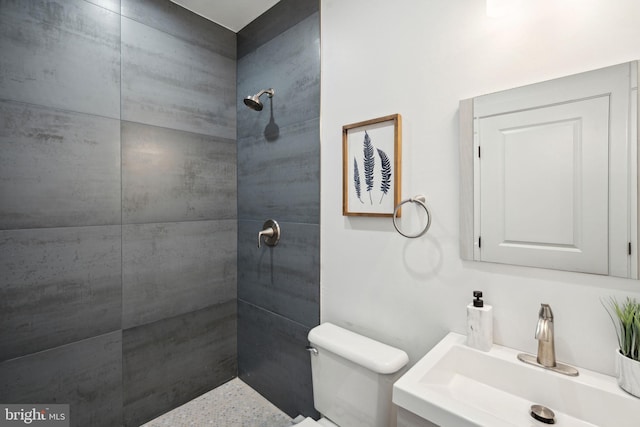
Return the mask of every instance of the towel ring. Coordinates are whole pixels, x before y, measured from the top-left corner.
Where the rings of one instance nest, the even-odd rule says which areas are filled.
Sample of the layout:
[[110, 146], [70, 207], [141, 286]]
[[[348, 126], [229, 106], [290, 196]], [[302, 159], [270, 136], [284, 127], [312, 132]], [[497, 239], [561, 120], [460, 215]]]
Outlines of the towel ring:
[[[426, 199], [424, 195], [417, 195], [417, 196], [402, 201], [395, 207], [393, 215], [393, 224], [396, 230], [403, 236], [409, 238], [415, 238], [419, 237], [423, 235], [429, 230], [431, 223], [431, 214], [429, 209], [426, 205]], [[408, 235], [401, 231], [398, 226], [396, 221], [397, 219], [397, 213], [401, 206], [410, 202], [415, 203], [421, 206], [425, 211], [427, 215], [427, 223], [425, 227], [422, 231], [417, 234], [413, 235]]]

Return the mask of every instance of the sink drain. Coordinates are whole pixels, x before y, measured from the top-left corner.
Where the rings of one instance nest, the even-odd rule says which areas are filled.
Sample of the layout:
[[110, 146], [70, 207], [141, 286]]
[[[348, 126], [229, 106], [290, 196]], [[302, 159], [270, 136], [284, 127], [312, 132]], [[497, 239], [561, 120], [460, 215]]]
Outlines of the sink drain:
[[550, 409], [544, 406], [540, 405], [532, 405], [530, 415], [535, 419], [543, 423], [548, 424], [555, 424], [555, 416], [554, 412]]

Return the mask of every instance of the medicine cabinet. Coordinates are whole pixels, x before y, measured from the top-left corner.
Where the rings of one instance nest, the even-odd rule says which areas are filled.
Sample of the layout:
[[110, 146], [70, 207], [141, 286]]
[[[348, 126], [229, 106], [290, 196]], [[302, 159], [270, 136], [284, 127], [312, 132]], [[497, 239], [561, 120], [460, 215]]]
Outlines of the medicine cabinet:
[[461, 190], [460, 246], [462, 259], [573, 271], [632, 278], [638, 278], [638, 65], [636, 61], [460, 101], [460, 138]]

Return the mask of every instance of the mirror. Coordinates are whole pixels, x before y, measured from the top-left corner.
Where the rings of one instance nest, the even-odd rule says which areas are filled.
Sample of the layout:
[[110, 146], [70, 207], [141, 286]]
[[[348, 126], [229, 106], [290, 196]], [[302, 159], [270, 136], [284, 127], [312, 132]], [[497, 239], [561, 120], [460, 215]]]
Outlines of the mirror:
[[468, 99], [460, 102], [460, 160], [461, 180], [460, 251], [462, 259], [617, 276], [638, 279], [638, 267], [638, 61], [627, 63]]

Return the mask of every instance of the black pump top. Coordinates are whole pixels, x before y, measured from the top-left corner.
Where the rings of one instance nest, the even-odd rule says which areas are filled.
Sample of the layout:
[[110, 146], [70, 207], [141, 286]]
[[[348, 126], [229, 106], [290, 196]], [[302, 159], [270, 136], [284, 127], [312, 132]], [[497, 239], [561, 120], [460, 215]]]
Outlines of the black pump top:
[[482, 291], [473, 291], [473, 295], [475, 299], [474, 298], [473, 303], [474, 307], [483, 307], [484, 305], [484, 301], [483, 303], [482, 296], [483, 296]]

